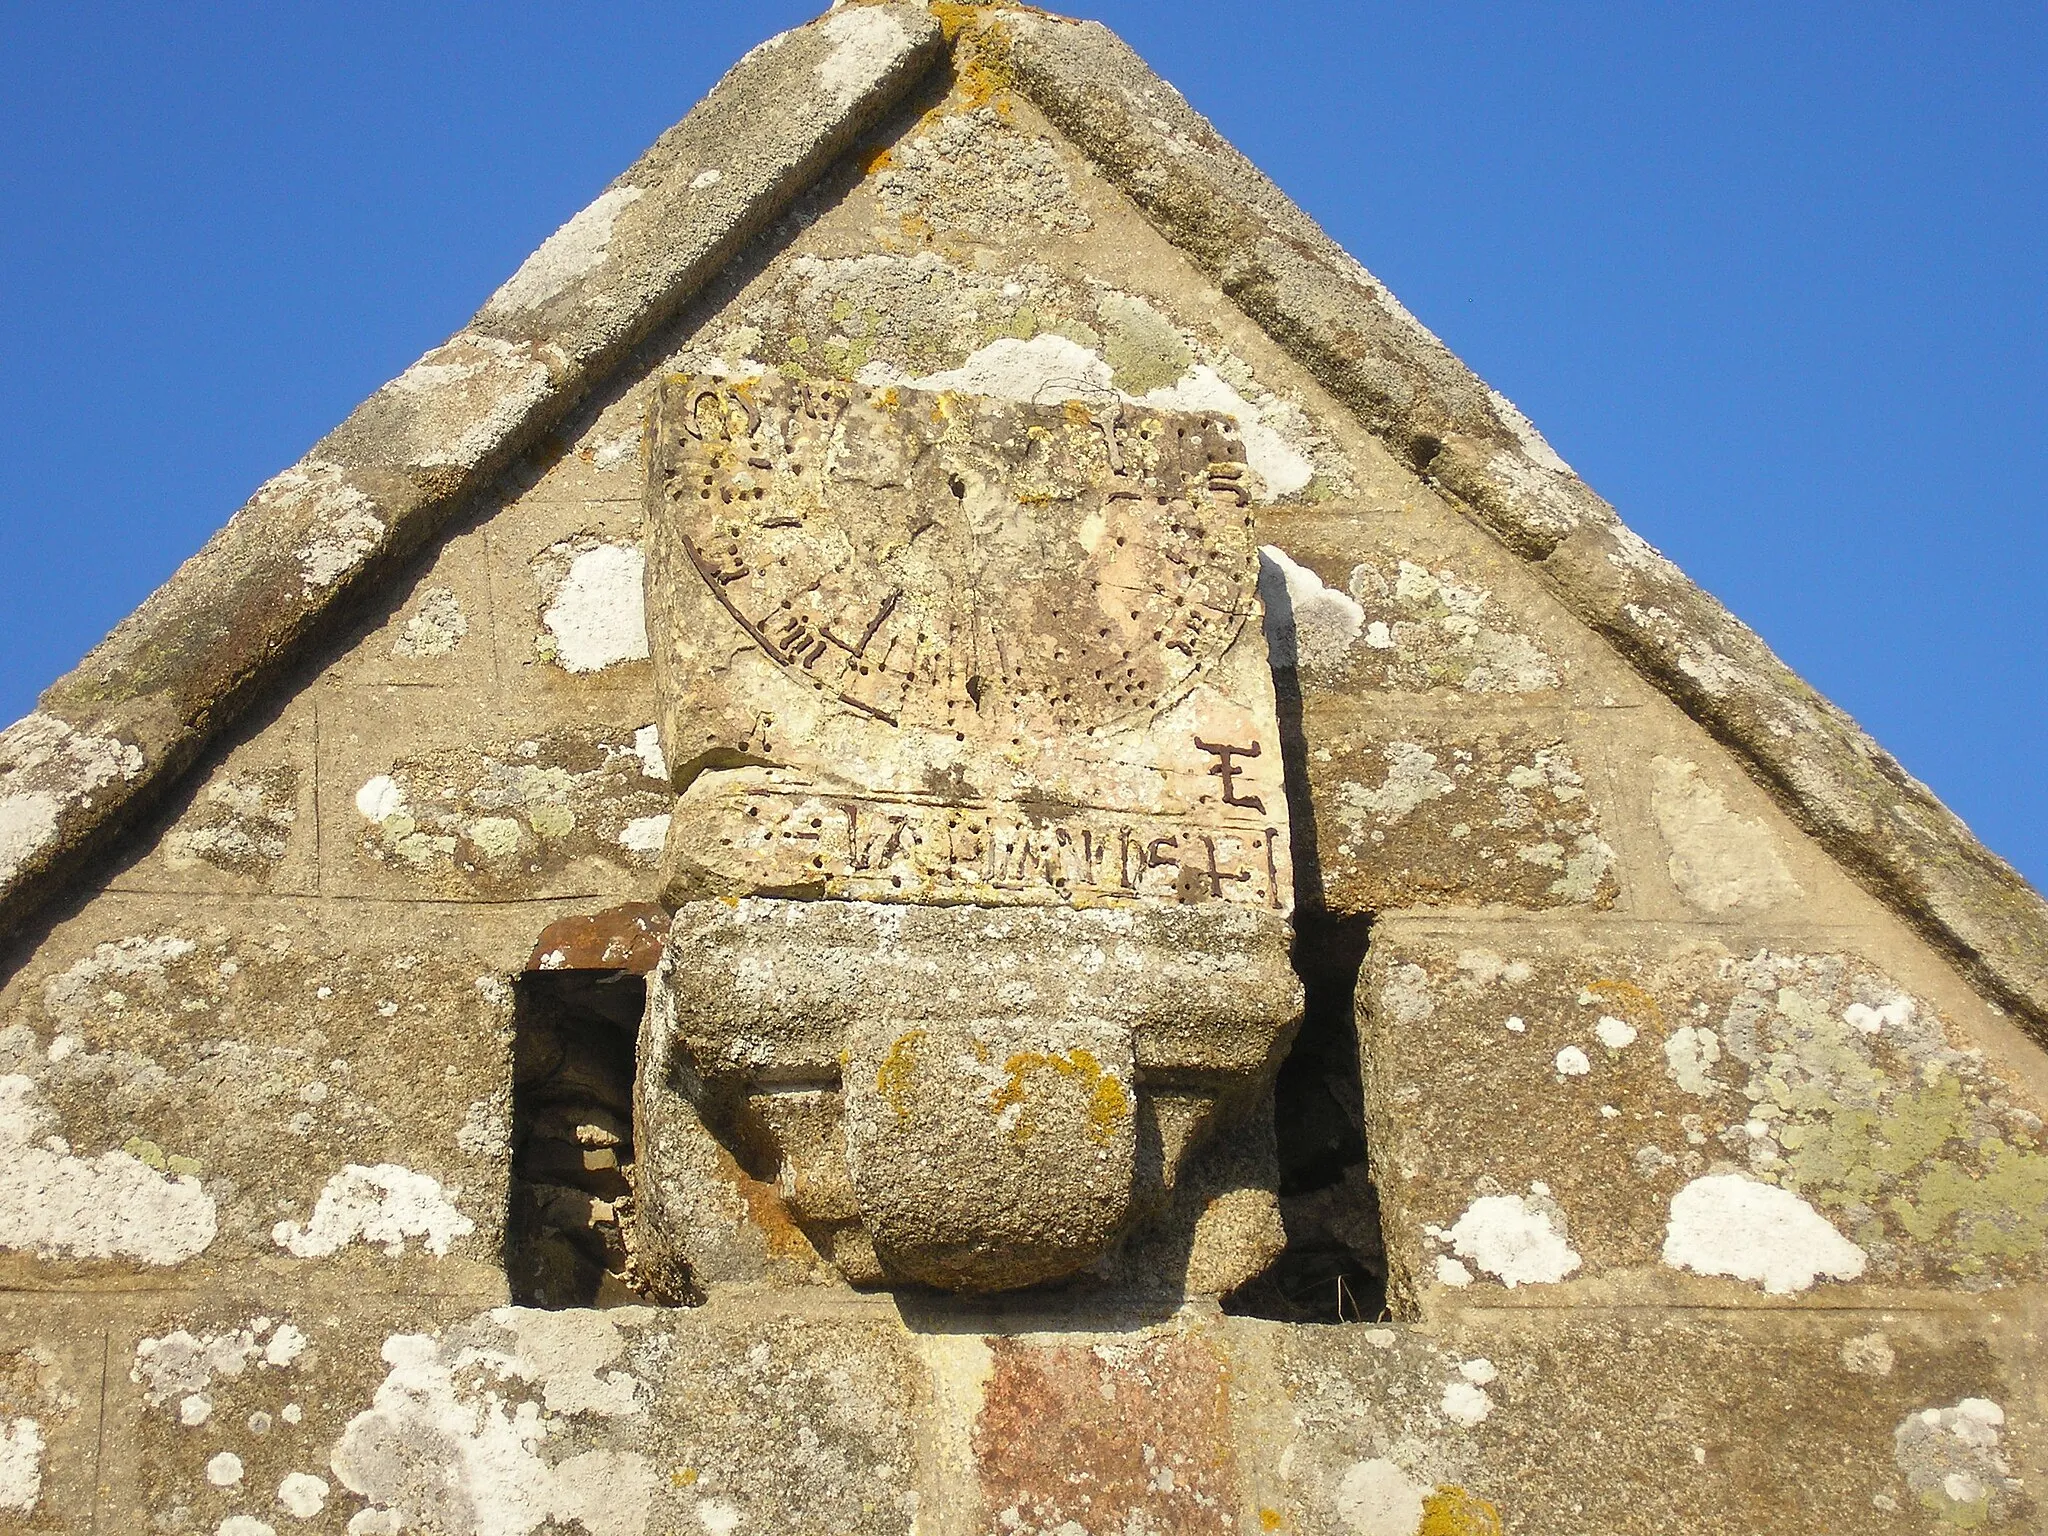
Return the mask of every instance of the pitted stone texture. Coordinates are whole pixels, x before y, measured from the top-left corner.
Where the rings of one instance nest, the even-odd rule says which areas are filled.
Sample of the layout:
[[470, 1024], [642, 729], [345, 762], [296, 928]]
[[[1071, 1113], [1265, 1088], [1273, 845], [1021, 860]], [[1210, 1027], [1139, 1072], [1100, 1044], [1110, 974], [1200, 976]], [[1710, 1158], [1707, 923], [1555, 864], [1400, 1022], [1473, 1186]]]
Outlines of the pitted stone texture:
[[1054, 1013], [1042, 1017], [889, 1022], [849, 1033], [847, 1079], [874, 1085], [874, 1091], [846, 1094], [845, 1134], [850, 1178], [863, 1222], [885, 1274], [953, 1289], [1009, 1288], [1071, 1273], [1104, 1251], [1125, 1226], [1131, 1204], [1137, 1133], [1137, 1097], [1130, 1027]]
[[1162, 1330], [1144, 1334], [1074, 1339], [1030, 1335], [990, 1340], [991, 1364], [971, 1436], [984, 1509], [974, 1529], [1004, 1536], [1054, 1536], [1063, 1531], [1172, 1532], [1179, 1536], [1223, 1536], [1237, 1528], [1238, 1469], [1228, 1396], [1230, 1364], [1215, 1340], [1199, 1331]]
[[[505, 1101], [512, 990], [497, 974], [517, 963], [489, 955], [489, 933], [458, 934], [403, 913], [359, 914], [337, 925], [331, 907], [268, 902], [255, 911], [234, 902], [171, 907], [157, 899], [106, 896], [59, 932], [0, 995], [0, 1073], [16, 1150], [7, 1161], [15, 1183], [0, 1199], [0, 1239], [18, 1276], [105, 1275], [122, 1268], [306, 1257], [351, 1270], [390, 1273], [398, 1263], [433, 1268], [495, 1259], [505, 1185], [503, 1149], [464, 1131]], [[74, 1217], [53, 1226], [47, 1213], [75, 1206]]]
[[[1973, 1323], [1952, 1317], [1877, 1314], [1645, 1314], [1639, 1312], [1495, 1312], [1428, 1335], [1400, 1328], [1295, 1329], [1240, 1320], [1225, 1325], [1231, 1356], [1246, 1365], [1238, 1412], [1255, 1412], [1254, 1384], [1274, 1393], [1266, 1424], [1270, 1438], [1246, 1492], [1264, 1527], [1320, 1536], [1479, 1536], [1682, 1531], [1737, 1536], [1791, 1529], [1906, 1535], [1964, 1527], [2014, 1534], [2031, 1529], [2036, 1510], [2026, 1490], [1988, 1470], [1992, 1458], [2020, 1468], [2016, 1412], [1988, 1450], [1968, 1446], [1946, 1425], [1923, 1459], [1899, 1448], [1900, 1425], [1918, 1426], [1922, 1410], [1978, 1401], [2002, 1416], [2028, 1395]], [[1971, 1506], [1921, 1497], [1926, 1471], [1942, 1458], [1985, 1468], [1985, 1498]]]
[[1953, 1023], [1854, 950], [1641, 935], [1626, 949], [1559, 933], [1381, 926], [1360, 984], [1361, 1048], [1368, 1089], [1368, 1125], [1396, 1295], [1412, 1297], [1434, 1285], [1540, 1284], [1622, 1270], [1707, 1275], [1759, 1298], [1848, 1281], [1983, 1289], [2042, 1278], [2048, 1224], [2048, 1152], [2039, 1103], [1970, 1045]]
[[848, 1220], [862, 1216], [875, 1256], [846, 1252], [841, 1265], [861, 1280], [895, 1277], [982, 1288], [1027, 1284], [1086, 1265], [1119, 1232], [1137, 1165], [1165, 1184], [1193, 1143], [1185, 1116], [1140, 1111], [1147, 1071], [1176, 1074], [1176, 1092], [1203, 1100], [1198, 1130], [1220, 1097], [1232, 1113], [1271, 1070], [1300, 1006], [1299, 984], [1286, 964], [1282, 919], [1221, 904], [1148, 910], [979, 909], [748, 900], [683, 907], [654, 980], [640, 1054], [642, 1252], [662, 1254], [675, 1287], [697, 1262], [687, 1250], [706, 1120], [759, 1177], [777, 1177], [822, 1247], [832, 1251]]
[[716, 1303], [705, 1310], [660, 1318], [667, 1352], [650, 1413], [650, 1444], [656, 1465], [666, 1469], [646, 1536], [699, 1536], [708, 1531], [771, 1531], [800, 1536], [904, 1536], [918, 1528], [919, 1411], [931, 1389], [912, 1342], [895, 1320], [819, 1323], [725, 1315]]
[[639, 892], [651, 889], [673, 799], [648, 722], [584, 712], [509, 730], [500, 712], [407, 690], [393, 696], [351, 695], [345, 708], [325, 707], [335, 726], [324, 734], [322, 776], [332, 887], [390, 897], [483, 900]]
[[1371, 718], [1348, 702], [1309, 710], [1307, 767], [1324, 901], [1331, 910], [1353, 912], [1445, 905], [1607, 908], [1619, 894], [1617, 855], [1605, 836], [1599, 783], [1570, 739], [1540, 726], [1505, 722], [1495, 731], [1421, 718]]
[[1285, 911], [1291, 900], [1276, 718], [1260, 632], [1243, 451], [1227, 418], [1076, 401], [1035, 407], [960, 395], [696, 377], [671, 379], [653, 409], [650, 594], [664, 704], [664, 750], [686, 788], [670, 836], [667, 885], [679, 897], [729, 891], [979, 904], [1215, 900]]

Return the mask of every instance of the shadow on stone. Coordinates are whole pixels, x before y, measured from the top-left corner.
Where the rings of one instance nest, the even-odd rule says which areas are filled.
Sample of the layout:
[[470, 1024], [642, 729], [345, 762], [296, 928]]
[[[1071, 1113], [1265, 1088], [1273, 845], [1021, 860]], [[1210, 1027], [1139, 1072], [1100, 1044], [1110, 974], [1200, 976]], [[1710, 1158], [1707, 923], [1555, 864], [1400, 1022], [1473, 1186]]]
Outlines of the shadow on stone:
[[628, 1244], [634, 1159], [632, 1101], [637, 1035], [647, 987], [642, 976], [626, 970], [528, 971], [517, 984], [511, 1147], [512, 1166], [504, 1259], [512, 1300], [517, 1305], [554, 1308], [640, 1304], [647, 1299], [632, 1287]]
[[1294, 961], [1307, 995], [1301, 1030], [1277, 1077], [1274, 1098], [1281, 1212], [1288, 1245], [1266, 1272], [1224, 1299], [1225, 1312], [1291, 1322], [1335, 1323], [1378, 1320], [1385, 1311], [1386, 1271], [1377, 1196], [1367, 1173], [1363, 1102], [1354, 1011], [1356, 983], [1370, 935], [1370, 918], [1299, 911]]

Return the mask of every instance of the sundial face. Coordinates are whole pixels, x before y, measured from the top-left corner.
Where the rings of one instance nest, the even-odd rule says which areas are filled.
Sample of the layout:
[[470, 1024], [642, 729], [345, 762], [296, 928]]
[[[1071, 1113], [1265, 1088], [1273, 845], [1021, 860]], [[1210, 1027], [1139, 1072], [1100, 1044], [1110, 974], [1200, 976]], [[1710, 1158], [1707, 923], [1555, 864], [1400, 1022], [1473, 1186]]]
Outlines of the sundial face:
[[690, 380], [664, 414], [667, 518], [689, 564], [733, 624], [794, 680], [877, 722], [899, 728], [992, 736], [1105, 729], [1150, 714], [1184, 692], [1237, 637], [1252, 610], [1257, 568], [1239, 446], [1227, 421], [1118, 404], [1029, 407], [974, 397], [765, 380], [729, 384]]
[[1112, 399], [1041, 404], [832, 382], [692, 377], [665, 379], [650, 420], [649, 621], [664, 708], [663, 748], [683, 787], [667, 843], [671, 896], [749, 890], [909, 901], [1070, 903], [1218, 899], [1284, 909], [1289, 903], [1277, 729], [1257, 596], [1257, 552], [1235, 425], [1220, 415], [1160, 411]]

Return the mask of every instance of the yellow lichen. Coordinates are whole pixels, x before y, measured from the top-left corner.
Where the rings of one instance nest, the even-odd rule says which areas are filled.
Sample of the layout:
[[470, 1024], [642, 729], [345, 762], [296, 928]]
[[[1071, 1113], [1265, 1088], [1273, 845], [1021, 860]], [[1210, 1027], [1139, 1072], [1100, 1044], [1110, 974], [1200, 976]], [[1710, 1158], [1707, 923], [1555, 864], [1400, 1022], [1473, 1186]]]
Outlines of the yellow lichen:
[[1261, 1508], [1258, 1516], [1262, 1530], [1273, 1531], [1281, 1529], [1284, 1524], [1284, 1517], [1276, 1510], [1269, 1508]]
[[897, 1037], [877, 1069], [876, 1091], [892, 1108], [900, 1124], [907, 1124], [911, 1118], [919, 1049], [926, 1036], [924, 1029], [912, 1029]]
[[1422, 1521], [1416, 1536], [1504, 1536], [1505, 1529], [1496, 1505], [1477, 1497], [1458, 1485], [1440, 1485], [1424, 1500]]
[[1128, 1090], [1103, 1068], [1098, 1058], [1088, 1049], [1079, 1047], [1066, 1052], [1021, 1052], [1011, 1055], [1005, 1063], [1006, 1083], [991, 1096], [991, 1111], [999, 1116], [1014, 1106], [1021, 1111], [1010, 1129], [1011, 1140], [1019, 1145], [1030, 1138], [1036, 1127], [1026, 1110], [1028, 1074], [1051, 1071], [1056, 1078], [1076, 1080], [1087, 1089], [1086, 1135], [1099, 1146], [1114, 1141], [1120, 1123], [1129, 1119], [1134, 1108]]

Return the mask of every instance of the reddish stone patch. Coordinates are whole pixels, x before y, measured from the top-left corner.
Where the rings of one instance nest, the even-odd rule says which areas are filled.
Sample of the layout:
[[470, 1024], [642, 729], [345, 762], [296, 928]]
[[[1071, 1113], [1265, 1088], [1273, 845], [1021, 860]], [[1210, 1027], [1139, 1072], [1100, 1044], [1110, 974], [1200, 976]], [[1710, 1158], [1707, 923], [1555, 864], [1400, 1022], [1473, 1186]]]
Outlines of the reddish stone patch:
[[994, 1368], [972, 1436], [989, 1532], [1007, 1536], [1046, 1536], [1065, 1527], [1121, 1536], [1219, 1536], [1232, 1530], [1237, 1493], [1228, 1422], [1226, 1365], [1214, 1349], [1197, 1338], [1161, 1337], [1098, 1344], [1041, 1346], [1014, 1339], [993, 1339]]
[[662, 957], [670, 919], [667, 910], [653, 903], [636, 902], [623, 904], [592, 915], [579, 915], [558, 920], [543, 931], [525, 968], [530, 971], [581, 970], [620, 970], [642, 975], [650, 974]]

